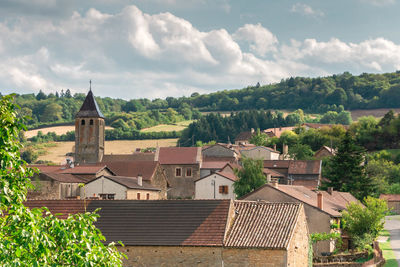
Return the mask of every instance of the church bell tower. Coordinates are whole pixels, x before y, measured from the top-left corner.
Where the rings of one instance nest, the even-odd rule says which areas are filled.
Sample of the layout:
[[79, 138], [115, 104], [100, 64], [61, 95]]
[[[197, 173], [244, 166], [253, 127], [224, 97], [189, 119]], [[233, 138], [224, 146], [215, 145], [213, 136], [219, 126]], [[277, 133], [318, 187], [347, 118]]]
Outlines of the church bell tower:
[[104, 116], [101, 112], [91, 90], [91, 82], [90, 84], [90, 89], [81, 108], [75, 117], [75, 163], [96, 163], [101, 162], [104, 154], [105, 133], [105, 125]]

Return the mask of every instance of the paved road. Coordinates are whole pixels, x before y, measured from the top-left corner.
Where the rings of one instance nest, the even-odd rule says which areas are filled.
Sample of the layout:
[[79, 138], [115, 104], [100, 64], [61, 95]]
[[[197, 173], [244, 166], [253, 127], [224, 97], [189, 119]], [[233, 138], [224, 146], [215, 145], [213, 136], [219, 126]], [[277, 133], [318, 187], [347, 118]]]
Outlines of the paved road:
[[392, 249], [396, 257], [397, 261], [400, 267], [400, 215], [395, 215], [397, 216], [387, 216], [386, 219], [385, 225], [385, 229], [389, 231], [390, 235], [390, 241]]

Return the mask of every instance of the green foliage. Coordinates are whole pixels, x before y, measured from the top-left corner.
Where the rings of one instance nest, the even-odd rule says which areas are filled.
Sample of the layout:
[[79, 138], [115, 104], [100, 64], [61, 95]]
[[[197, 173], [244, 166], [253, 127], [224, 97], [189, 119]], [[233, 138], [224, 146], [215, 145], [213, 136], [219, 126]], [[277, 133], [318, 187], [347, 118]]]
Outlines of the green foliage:
[[327, 160], [327, 163], [324, 174], [329, 180], [323, 184], [326, 187], [333, 187], [335, 190], [349, 192], [353, 194], [356, 198], [361, 199], [371, 194], [376, 193], [376, 184], [374, 184], [372, 178], [366, 175], [364, 166], [365, 154], [363, 149], [355, 144], [354, 140], [350, 134], [346, 133], [337, 150], [336, 155]]
[[260, 160], [254, 160], [250, 158], [244, 158], [242, 162], [244, 167], [235, 171], [235, 172], [239, 179], [234, 182], [234, 191], [237, 197], [237, 199], [265, 184], [266, 179], [263, 173], [263, 162]]
[[18, 138], [18, 133], [26, 128], [22, 123], [22, 118], [18, 118], [16, 111], [17, 106], [13, 102], [12, 96], [5, 96], [0, 99], [0, 229], [0, 266], [122, 266], [121, 255], [117, 250], [114, 244], [103, 245], [104, 237], [94, 225], [98, 217], [97, 213], [89, 213], [73, 215], [64, 220], [58, 218], [49, 213], [47, 209], [30, 209], [22, 205], [26, 198], [28, 188], [33, 189], [29, 177], [33, 176], [33, 170], [27, 167], [26, 163], [20, 156], [19, 151], [21, 147]]
[[260, 132], [260, 129], [257, 129], [256, 134], [255, 134], [250, 138], [249, 142], [257, 146], [266, 146], [267, 144], [267, 135], [264, 133]]
[[35, 163], [38, 157], [38, 154], [30, 147], [26, 148], [21, 154], [21, 158], [28, 163]]
[[338, 232], [332, 232], [328, 233], [324, 232], [320, 232], [315, 233], [311, 233], [310, 236], [311, 244], [313, 245], [321, 241], [334, 241], [335, 243], [335, 252], [337, 252], [341, 249], [343, 242], [341, 236], [342, 235]]
[[346, 210], [342, 212], [342, 218], [344, 222], [345, 228], [349, 234], [353, 239], [358, 240], [358, 244], [359, 248], [364, 249], [363, 244], [368, 244], [368, 242], [375, 240], [379, 233], [384, 227], [384, 218], [388, 213], [388, 209], [387, 204], [385, 200], [377, 199], [372, 197], [368, 197], [364, 199], [364, 206], [360, 203], [351, 203], [348, 205]]
[[305, 144], [296, 144], [294, 145], [289, 147], [289, 154], [293, 160], [309, 160], [313, 159], [314, 153], [310, 147], [311, 146], [309, 146]]

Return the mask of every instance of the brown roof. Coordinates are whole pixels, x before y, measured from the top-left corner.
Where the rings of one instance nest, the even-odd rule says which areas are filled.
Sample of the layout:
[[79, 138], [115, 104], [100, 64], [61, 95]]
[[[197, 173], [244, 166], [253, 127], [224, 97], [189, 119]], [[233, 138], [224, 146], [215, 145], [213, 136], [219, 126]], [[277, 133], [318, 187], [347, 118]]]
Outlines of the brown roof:
[[136, 177], [141, 174], [144, 180], [151, 180], [159, 163], [154, 161], [113, 161], [111, 162], [104, 162], [110, 170], [114, 173], [119, 176]]
[[264, 248], [283, 249], [287, 248], [294, 231], [300, 213], [303, 206], [299, 203], [273, 203], [241, 201], [235, 201], [234, 205], [235, 207], [236, 217], [231, 228], [225, 244], [226, 247], [253, 248]]
[[340, 126], [346, 129], [350, 128], [349, 127], [348, 125], [336, 124], [329, 124], [313, 123], [306, 123], [302, 124], [303, 127], [306, 126], [310, 128], [319, 129], [325, 127], [332, 128], [330, 127], [336, 126]]
[[380, 197], [380, 199], [384, 199], [388, 201], [400, 201], [400, 194], [381, 194]]
[[76, 115], [75, 117], [77, 118], [88, 117], [97, 117], [104, 118], [104, 116], [100, 110], [97, 103], [91, 90], [90, 90], [87, 95], [79, 111]]
[[160, 148], [159, 149], [159, 154], [158, 161], [162, 164], [198, 164], [200, 159], [201, 151], [201, 147], [162, 147]]
[[114, 154], [104, 155], [102, 159], [102, 162], [107, 162], [107, 163], [115, 161], [154, 161], [154, 159], [155, 153], [149, 152], [135, 152], [137, 153], [129, 154]]
[[241, 146], [237, 148], [240, 150], [238, 151], [247, 151], [261, 148], [267, 150], [268, 150], [272, 152], [280, 153], [280, 152], [273, 149], [269, 147], [261, 146]]
[[319, 185], [319, 181], [314, 179], [293, 179], [291, 182], [292, 185], [298, 185], [307, 187], [308, 189], [315, 190], [317, 189]]
[[278, 172], [271, 169], [265, 168], [263, 170], [264, 175], [265, 174], [271, 174], [271, 177], [285, 177], [284, 175]]
[[103, 170], [104, 169], [106, 169], [112, 173], [113, 172], [102, 163], [97, 163], [99, 164], [84, 164], [75, 166], [72, 168], [66, 165], [49, 166], [45, 165], [29, 165], [30, 167], [34, 167], [38, 168], [40, 172], [50, 173], [54, 173], [75, 174], [95, 174]]
[[253, 134], [251, 131], [244, 131], [246, 132], [242, 132], [237, 135], [235, 139], [235, 141], [248, 141], [250, 138], [251, 140], [251, 138]]
[[62, 183], [84, 183], [86, 180], [80, 178], [71, 174], [55, 173], [40, 173], [40, 175], [47, 177], [47, 178], [55, 180]]
[[111, 180], [127, 188], [132, 189], [139, 189], [155, 191], [161, 191], [159, 188], [153, 187], [150, 183], [146, 181], [142, 181], [141, 187], [138, 183], [138, 179], [134, 177], [116, 176], [102, 176], [97, 178], [86, 183], [87, 184], [88, 184], [103, 177], [107, 179]]
[[[252, 194], [261, 190], [266, 187], [270, 187], [294, 198], [304, 203], [314, 207], [318, 209], [317, 204], [317, 192], [310, 189], [304, 186], [292, 185], [285, 185], [279, 184], [277, 188], [269, 184], [266, 184], [241, 198], [244, 199]], [[323, 195], [323, 211], [328, 214], [334, 217], [341, 217], [340, 210], [345, 210], [347, 205], [351, 202], [357, 202], [357, 199], [349, 193], [343, 192], [333, 191], [331, 195], [325, 191], [320, 191]]]
[[99, 213], [100, 217], [96, 225], [109, 242], [121, 241], [126, 245], [134, 245], [138, 246], [142, 245], [193, 246], [222, 246], [223, 242], [230, 204], [230, 200], [166, 200], [140, 201], [128, 200], [98, 201], [92, 200], [88, 207], [89, 212], [101, 207]]
[[[32, 208], [36, 208], [47, 207], [53, 215], [62, 213], [62, 215], [56, 216], [62, 219], [66, 219], [70, 214], [84, 213], [85, 211], [85, 201], [81, 200], [28, 200], [23, 203], [28, 207], [32, 209]], [[86, 206], [90, 201], [91, 200], [86, 200]]]
[[266, 134], [270, 137], [275, 137], [275, 136], [279, 138], [284, 131], [292, 131], [297, 127], [290, 126], [292, 127], [284, 127], [270, 128], [263, 131]]
[[291, 174], [320, 174], [321, 170], [321, 161], [319, 160], [264, 160], [263, 163], [264, 168], [273, 169], [288, 169], [288, 173]]
[[206, 162], [202, 162], [201, 168], [204, 169], [221, 169], [225, 166], [226, 166], [228, 162], [226, 161], [204, 161]]
[[234, 174], [230, 172], [216, 172], [216, 174], [218, 174], [230, 180], [234, 181], [238, 180], [238, 177]]
[[208, 156], [204, 156], [202, 159], [203, 165], [206, 162], [220, 161], [229, 162], [235, 162], [238, 160], [234, 157], [220, 157]]

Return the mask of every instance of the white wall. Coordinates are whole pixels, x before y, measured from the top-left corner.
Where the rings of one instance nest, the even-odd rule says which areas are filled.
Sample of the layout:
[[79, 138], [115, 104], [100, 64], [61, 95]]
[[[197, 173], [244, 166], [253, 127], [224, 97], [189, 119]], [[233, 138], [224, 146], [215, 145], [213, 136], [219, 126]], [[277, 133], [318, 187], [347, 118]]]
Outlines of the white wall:
[[[233, 181], [215, 173], [195, 182], [195, 199], [214, 199], [214, 187], [215, 189], [215, 199], [235, 199], [235, 197], [233, 185]], [[219, 194], [219, 186], [223, 185], [228, 185], [228, 194]], [[213, 184], [212, 186], [212, 181], [215, 181], [215, 188]]]
[[102, 177], [100, 178], [95, 180], [85, 185], [85, 190], [81, 190], [81, 198], [84, 198], [84, 192], [86, 192], [86, 197], [94, 197], [94, 193], [98, 198], [99, 194], [115, 194], [115, 199], [126, 199], [126, 191], [127, 191], [126, 187], [119, 184], [106, 178]]
[[270, 160], [278, 160], [279, 158], [279, 152], [272, 152], [269, 150], [265, 148], [261, 147], [255, 147], [257, 148], [246, 150], [241, 150], [241, 154], [249, 158], [255, 159]]

